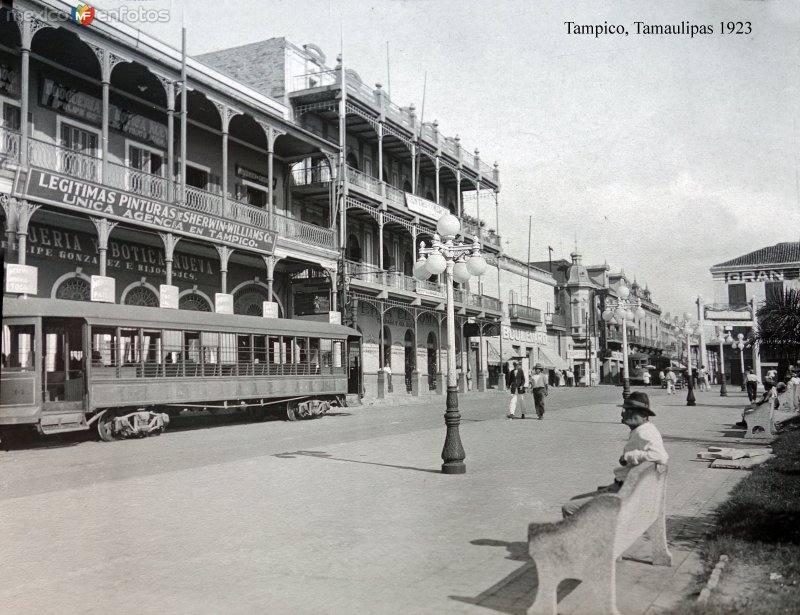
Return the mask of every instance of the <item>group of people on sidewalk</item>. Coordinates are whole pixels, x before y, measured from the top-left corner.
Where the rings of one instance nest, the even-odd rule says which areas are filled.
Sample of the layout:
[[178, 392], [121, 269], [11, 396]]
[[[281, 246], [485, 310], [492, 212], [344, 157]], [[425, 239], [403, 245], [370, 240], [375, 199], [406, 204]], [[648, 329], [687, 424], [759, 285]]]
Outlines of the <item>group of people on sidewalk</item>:
[[[507, 415], [508, 420], [516, 418], [516, 412], [518, 405], [522, 406], [520, 419], [525, 419], [524, 396], [526, 392], [526, 380], [524, 371], [520, 363], [514, 361], [512, 370], [509, 375], [509, 390], [511, 394], [511, 399]], [[542, 421], [545, 411], [545, 398], [549, 393], [549, 387], [542, 363], [536, 363], [528, 379], [535, 406], [537, 418]]]

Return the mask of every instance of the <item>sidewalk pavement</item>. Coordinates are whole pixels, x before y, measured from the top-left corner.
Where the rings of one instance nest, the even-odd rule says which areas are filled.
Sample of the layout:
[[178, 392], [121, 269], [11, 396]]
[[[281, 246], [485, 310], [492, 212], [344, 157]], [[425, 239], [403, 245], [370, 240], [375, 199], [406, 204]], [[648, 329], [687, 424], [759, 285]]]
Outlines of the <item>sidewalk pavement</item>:
[[[466, 452], [466, 475], [442, 476], [438, 457], [445, 435], [442, 397], [427, 405], [353, 408], [351, 415], [311, 422], [242, 425], [269, 433], [260, 455], [148, 475], [104, 480], [91, 485], [0, 501], [5, 549], [15, 566], [6, 569], [0, 602], [16, 613], [171, 613], [390, 614], [525, 613], [536, 593], [535, 569], [527, 554], [527, 524], [560, 520], [560, 505], [574, 495], [608, 483], [629, 430], [619, 423], [619, 387], [551, 391], [545, 420], [505, 420], [506, 398], [493, 393], [463, 396], [460, 433]], [[642, 538], [617, 565], [618, 610], [625, 615], [653, 615], [699, 591], [699, 540], [712, 523], [711, 513], [746, 472], [710, 468], [694, 456], [709, 445], [750, 446], [729, 429], [742, 410], [744, 396], [719, 397], [715, 392], [697, 394], [697, 407], [686, 408], [684, 399], [651, 388], [652, 404], [670, 456], [667, 511], [668, 538], [674, 561], [672, 568], [652, 567]], [[579, 615], [597, 612], [587, 587], [565, 586], [558, 613]], [[314, 440], [337, 423], [346, 426], [347, 436], [326, 444]], [[54, 527], [39, 528], [43, 514]], [[176, 434], [176, 442], [192, 433]], [[219, 437], [206, 431], [203, 438]]]

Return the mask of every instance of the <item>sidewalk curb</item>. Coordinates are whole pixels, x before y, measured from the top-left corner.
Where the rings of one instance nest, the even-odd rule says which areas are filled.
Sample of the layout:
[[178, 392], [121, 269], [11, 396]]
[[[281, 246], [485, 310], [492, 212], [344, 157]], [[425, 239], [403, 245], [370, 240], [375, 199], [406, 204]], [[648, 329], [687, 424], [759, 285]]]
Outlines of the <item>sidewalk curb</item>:
[[711, 591], [716, 588], [719, 582], [721, 574], [726, 564], [729, 560], [728, 556], [723, 554], [720, 557], [704, 587], [701, 591], [696, 602], [703, 604], [707, 602], [710, 597]]

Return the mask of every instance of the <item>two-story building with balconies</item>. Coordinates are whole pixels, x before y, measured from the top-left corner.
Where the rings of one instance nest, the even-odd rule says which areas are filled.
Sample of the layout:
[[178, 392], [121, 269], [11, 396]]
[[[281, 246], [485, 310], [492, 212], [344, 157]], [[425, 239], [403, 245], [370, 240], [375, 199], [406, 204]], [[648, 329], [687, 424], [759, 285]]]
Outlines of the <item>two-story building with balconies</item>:
[[[304, 306], [291, 293], [293, 275], [312, 266], [322, 268], [335, 282], [339, 250], [329, 205], [293, 207], [299, 196], [292, 178], [294, 161], [314, 154], [334, 156], [336, 151], [328, 141], [296, 124], [288, 106], [120, 22], [95, 21], [87, 27], [70, 19], [71, 6], [58, 0], [38, 0], [1, 8], [0, 29], [0, 71], [4, 76], [0, 90], [3, 120], [0, 130], [0, 190], [5, 217], [6, 261], [38, 268], [38, 296], [89, 301], [94, 291], [108, 302], [261, 315], [266, 301], [273, 315], [284, 317], [304, 316]], [[326, 309], [336, 310], [335, 284], [324, 291]]]
[[[300, 47], [280, 37], [243, 46], [204, 54], [197, 59], [247, 87], [284, 105], [297, 130], [326, 144], [322, 147], [286, 152], [279, 158], [287, 167], [270, 185], [283, 189], [284, 199], [275, 202], [275, 211], [286, 218], [317, 222], [335, 229], [338, 258], [333, 266], [322, 261], [293, 268], [286, 292], [305, 314], [327, 316], [333, 271], [345, 322], [362, 331], [363, 390], [368, 394], [443, 392], [444, 328], [444, 289], [441, 278], [420, 283], [411, 276], [419, 243], [433, 237], [437, 220], [448, 211], [460, 217], [464, 241], [481, 247], [490, 267], [483, 277], [491, 276], [501, 246], [498, 234], [485, 226], [484, 214], [496, 211], [499, 182], [497, 165], [484, 164], [477, 149], [467, 149], [458, 138], [441, 133], [436, 121], [422, 121], [413, 104], [399, 107], [379, 84], [369, 88], [354, 70], [344, 67], [339, 57], [332, 68], [323, 51], [312, 43]], [[480, 278], [455, 289], [458, 367], [464, 374], [468, 364], [486, 365], [485, 357], [469, 357], [468, 335], [484, 336], [502, 315], [500, 297], [484, 295]], [[257, 199], [258, 179], [251, 165], [237, 183], [237, 194], [246, 200]], [[474, 200], [476, 216], [466, 215], [463, 202], [466, 193]], [[485, 387], [485, 371], [477, 368], [475, 375], [476, 388]], [[389, 383], [385, 367], [394, 375]]]

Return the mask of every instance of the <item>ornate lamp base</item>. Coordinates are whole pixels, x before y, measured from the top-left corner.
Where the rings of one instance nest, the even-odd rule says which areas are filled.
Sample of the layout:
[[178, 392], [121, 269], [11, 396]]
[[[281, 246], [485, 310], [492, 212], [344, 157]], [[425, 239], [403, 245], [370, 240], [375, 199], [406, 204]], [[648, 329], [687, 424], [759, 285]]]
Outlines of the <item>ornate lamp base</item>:
[[444, 462], [441, 470], [443, 474], [462, 474], [466, 473], [466, 467], [464, 463], [465, 453], [461, 442], [459, 430], [460, 420], [460, 415], [458, 407], [458, 386], [448, 386], [447, 390], [446, 405], [446, 412], [444, 416], [447, 429], [446, 437], [441, 456]]

